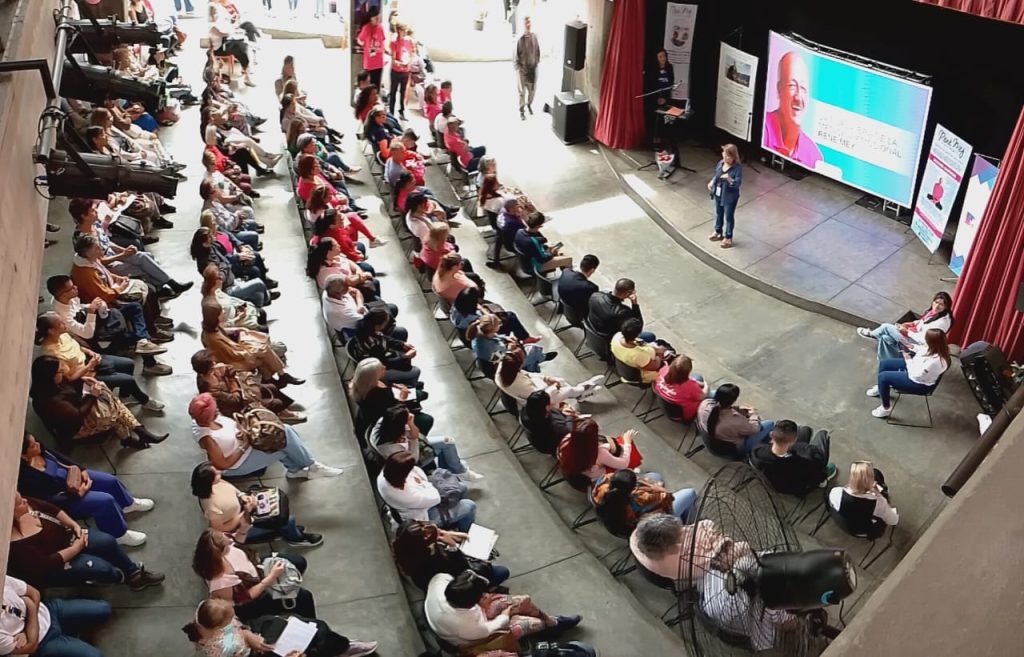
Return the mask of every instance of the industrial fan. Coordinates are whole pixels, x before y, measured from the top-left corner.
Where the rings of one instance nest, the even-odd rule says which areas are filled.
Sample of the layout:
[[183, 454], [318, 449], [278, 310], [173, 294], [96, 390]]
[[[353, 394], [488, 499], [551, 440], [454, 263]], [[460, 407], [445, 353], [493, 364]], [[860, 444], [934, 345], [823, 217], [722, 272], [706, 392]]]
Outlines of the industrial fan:
[[736, 657], [753, 654], [792, 657], [810, 657], [819, 654], [838, 631], [827, 624], [826, 606], [837, 604], [856, 590], [854, 564], [843, 549], [802, 550], [793, 529], [784, 520], [763, 477], [745, 463], [732, 463], [718, 470], [705, 486], [694, 523], [685, 528], [679, 575], [679, 604], [683, 630], [693, 657]]

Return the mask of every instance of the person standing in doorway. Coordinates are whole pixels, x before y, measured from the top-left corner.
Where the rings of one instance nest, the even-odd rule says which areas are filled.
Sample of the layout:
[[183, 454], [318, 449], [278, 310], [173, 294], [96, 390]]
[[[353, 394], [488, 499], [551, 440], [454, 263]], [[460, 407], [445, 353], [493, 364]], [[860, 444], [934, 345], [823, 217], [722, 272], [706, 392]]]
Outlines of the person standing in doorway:
[[742, 182], [742, 167], [740, 163], [738, 149], [734, 144], [727, 144], [722, 147], [722, 159], [716, 166], [714, 177], [708, 182], [707, 187], [715, 204], [715, 223], [714, 232], [708, 237], [712, 241], [720, 241], [721, 248], [731, 248], [733, 244], [733, 238], [734, 216], [739, 197], [740, 189]]
[[517, 39], [513, 61], [518, 75], [519, 110], [521, 120], [525, 120], [524, 110], [528, 110], [533, 116], [532, 105], [535, 93], [537, 68], [540, 58], [539, 42], [536, 35], [532, 31], [532, 21], [530, 17], [526, 17], [523, 22], [524, 33]]
[[357, 37], [357, 42], [363, 49], [363, 69], [370, 74], [370, 82], [380, 90], [385, 60], [386, 39], [384, 30], [380, 23], [380, 8], [372, 5], [367, 12], [368, 20], [361, 29]]

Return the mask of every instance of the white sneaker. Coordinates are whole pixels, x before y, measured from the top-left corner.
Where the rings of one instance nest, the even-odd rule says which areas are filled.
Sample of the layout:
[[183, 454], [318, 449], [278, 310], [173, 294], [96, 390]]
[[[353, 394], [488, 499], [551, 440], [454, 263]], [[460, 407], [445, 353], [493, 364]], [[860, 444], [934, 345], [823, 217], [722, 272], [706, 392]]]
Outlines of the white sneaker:
[[127, 530], [124, 535], [116, 539], [116, 543], [123, 546], [132, 547], [141, 546], [146, 542], [147, 538], [146, 534], [144, 533], [132, 530]]
[[871, 333], [870, 329], [863, 327], [859, 327], [855, 330], [860, 337], [873, 340], [877, 340], [873, 334]]
[[376, 238], [370, 242], [370, 248], [385, 246], [388, 242], [388, 241], [380, 238]]
[[143, 355], [156, 355], [168, 352], [166, 348], [147, 339], [142, 339], [137, 342], [135, 348], [136, 354]]
[[122, 509], [123, 513], [127, 514], [137, 512], [144, 512], [149, 511], [154, 508], [155, 504], [153, 500], [146, 498], [140, 498], [136, 497], [132, 504]]
[[866, 390], [866, 395], [869, 397], [879, 397], [879, 390], [877, 385], [875, 385], [870, 388]]
[[874, 417], [879, 418], [888, 418], [891, 414], [891, 409], [880, 405], [871, 412]]
[[325, 465], [319, 462], [314, 462], [314, 464], [307, 468], [296, 472], [286, 472], [286, 478], [295, 478], [312, 479], [328, 477], [334, 477], [343, 474], [343, 469]]
[[[472, 470], [467, 467], [466, 471], [462, 473], [456, 475], [460, 480], [468, 482], [473, 482], [482, 480], [485, 476]], [[466, 465], [464, 461], [463, 463], [464, 467]]]
[[161, 401], [151, 398], [143, 405], [143, 409], [154, 412], [161, 412], [164, 410], [165, 406]]

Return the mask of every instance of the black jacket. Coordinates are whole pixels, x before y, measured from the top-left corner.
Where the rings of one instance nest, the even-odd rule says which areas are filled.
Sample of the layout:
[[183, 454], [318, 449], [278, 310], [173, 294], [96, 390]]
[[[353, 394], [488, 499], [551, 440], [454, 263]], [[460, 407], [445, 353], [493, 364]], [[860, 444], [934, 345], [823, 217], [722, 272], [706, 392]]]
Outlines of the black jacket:
[[571, 269], [564, 269], [557, 283], [559, 297], [562, 303], [571, 307], [580, 317], [585, 319], [589, 313], [589, 301], [592, 295], [598, 291], [598, 286], [578, 271]]
[[751, 464], [763, 474], [775, 490], [784, 494], [802, 496], [817, 487], [826, 477], [827, 464], [824, 453], [816, 447], [805, 443], [798, 442], [791, 447], [788, 457], [779, 457], [772, 452], [770, 443], [757, 444], [750, 456]]
[[643, 318], [639, 304], [627, 305], [620, 300], [611, 292], [596, 292], [589, 298], [589, 312], [588, 317], [591, 327], [597, 332], [609, 338], [621, 330], [621, 326], [627, 319], [635, 318], [643, 322]]

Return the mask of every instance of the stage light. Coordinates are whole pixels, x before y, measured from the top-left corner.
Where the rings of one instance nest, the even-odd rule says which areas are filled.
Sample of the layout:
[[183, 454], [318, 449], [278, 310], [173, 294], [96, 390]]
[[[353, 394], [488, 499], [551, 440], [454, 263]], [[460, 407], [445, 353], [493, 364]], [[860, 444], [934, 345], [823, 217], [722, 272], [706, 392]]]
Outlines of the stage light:
[[53, 150], [45, 162], [47, 188], [52, 195], [73, 197], [106, 198], [110, 193], [123, 191], [140, 193], [145, 192], [154, 192], [169, 198], [174, 198], [179, 180], [172, 170], [153, 167], [124, 164], [110, 156], [83, 153], [77, 155], [87, 166], [76, 160], [75, 156], [65, 151]]
[[144, 82], [117, 74], [112, 68], [90, 64], [65, 62], [59, 90], [62, 96], [99, 103], [109, 99], [125, 99], [141, 102], [152, 115], [163, 109], [165, 81], [161, 80]]
[[808, 610], [837, 604], [855, 590], [857, 583], [856, 573], [853, 564], [846, 551], [835, 549], [821, 549], [801, 552], [770, 553], [759, 555], [759, 568], [756, 574], [757, 589], [767, 609]]
[[141, 24], [136, 24], [108, 19], [94, 21], [88, 20], [70, 20], [66, 22], [77, 31], [77, 36], [70, 46], [71, 52], [86, 53], [90, 47], [96, 52], [110, 52], [119, 45], [140, 43], [152, 46], [163, 42], [165, 37], [153, 23]]

